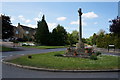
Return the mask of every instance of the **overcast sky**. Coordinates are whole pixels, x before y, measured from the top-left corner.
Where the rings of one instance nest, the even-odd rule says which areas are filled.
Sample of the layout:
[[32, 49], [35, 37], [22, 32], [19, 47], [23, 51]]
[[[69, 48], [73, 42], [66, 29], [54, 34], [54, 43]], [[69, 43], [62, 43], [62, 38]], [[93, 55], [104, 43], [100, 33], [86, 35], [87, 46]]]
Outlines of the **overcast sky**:
[[82, 18], [82, 23], [83, 33], [83, 37], [87, 38], [94, 34], [92, 33], [97, 33], [100, 29], [104, 29], [107, 32], [109, 32], [109, 24], [110, 26], [109, 20], [116, 18], [118, 15], [118, 3], [116, 2], [6, 2], [2, 3], [2, 14], [3, 14], [7, 15], [11, 17], [12, 24], [16, 26], [17, 26], [18, 23], [35, 28], [37, 27], [37, 21], [40, 20], [41, 20], [43, 13], [45, 16], [46, 21], [48, 24], [50, 32], [54, 28], [59, 24], [63, 26], [67, 31], [71, 33], [74, 30], [78, 30], [78, 9], [81, 8], [82, 8], [82, 13], [83, 11]]

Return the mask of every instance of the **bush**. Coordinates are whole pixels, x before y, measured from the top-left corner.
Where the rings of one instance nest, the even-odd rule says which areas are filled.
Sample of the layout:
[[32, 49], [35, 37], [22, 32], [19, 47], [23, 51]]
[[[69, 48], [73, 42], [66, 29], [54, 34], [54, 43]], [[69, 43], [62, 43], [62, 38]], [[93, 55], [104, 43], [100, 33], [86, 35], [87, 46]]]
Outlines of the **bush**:
[[88, 53], [89, 56], [93, 55], [91, 54], [93, 53]]
[[21, 42], [25, 42], [28, 41], [22, 38], [18, 38], [17, 41]]
[[90, 58], [92, 60], [97, 60], [97, 56], [95, 55], [91, 55]]
[[19, 41], [18, 40], [14, 40], [11, 42], [15, 43], [19, 43]]
[[61, 54], [55, 54], [54, 56], [60, 57], [64, 56]]
[[99, 55], [101, 55], [101, 52], [96, 52], [97, 57]]
[[84, 49], [88, 51], [88, 53], [92, 53], [92, 50], [94, 49], [90, 48], [86, 48]]

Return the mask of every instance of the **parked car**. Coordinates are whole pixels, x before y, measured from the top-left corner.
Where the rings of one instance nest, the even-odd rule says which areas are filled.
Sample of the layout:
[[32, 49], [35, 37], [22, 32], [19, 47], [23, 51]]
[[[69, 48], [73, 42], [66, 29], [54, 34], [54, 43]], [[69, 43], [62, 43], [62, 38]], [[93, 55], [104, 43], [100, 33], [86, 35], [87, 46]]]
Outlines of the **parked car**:
[[34, 46], [36, 44], [32, 43], [22, 43], [22, 46]]

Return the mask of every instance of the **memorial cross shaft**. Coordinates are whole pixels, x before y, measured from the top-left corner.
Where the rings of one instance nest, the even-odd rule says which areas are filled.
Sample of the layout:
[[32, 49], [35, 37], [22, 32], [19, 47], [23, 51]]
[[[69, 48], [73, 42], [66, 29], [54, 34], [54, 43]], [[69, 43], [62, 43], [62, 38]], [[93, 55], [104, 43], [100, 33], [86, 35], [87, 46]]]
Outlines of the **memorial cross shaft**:
[[81, 9], [80, 7], [78, 11], [79, 15], [79, 42], [82, 42], [82, 17], [81, 19], [82, 13]]

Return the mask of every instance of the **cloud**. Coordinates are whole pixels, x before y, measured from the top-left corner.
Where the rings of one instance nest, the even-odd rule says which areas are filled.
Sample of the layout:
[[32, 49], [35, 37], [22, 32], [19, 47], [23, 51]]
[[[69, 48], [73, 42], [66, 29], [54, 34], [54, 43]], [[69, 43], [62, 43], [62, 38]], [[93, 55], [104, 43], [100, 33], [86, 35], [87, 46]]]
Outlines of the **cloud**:
[[39, 12], [38, 16], [39, 18], [44, 14], [42, 12]]
[[39, 21], [41, 19], [38, 18], [34, 18], [35, 21]]
[[[96, 18], [99, 16], [93, 12], [89, 12], [87, 13], [83, 13], [82, 18], [83, 18], [82, 21], [82, 26], [86, 26], [88, 24], [83, 20], [87, 19], [91, 19]], [[69, 24], [75, 25], [78, 25], [79, 24], [79, 20], [75, 21], [73, 21]], [[97, 24], [97, 22], [96, 22], [93, 24]]]
[[32, 21], [28, 19], [24, 21], [26, 22], [24, 23], [28, 23]]
[[37, 26], [38, 25], [28, 24], [26, 25], [24, 25], [32, 28], [36, 28]]
[[67, 19], [66, 17], [58, 17], [57, 20], [59, 21], [63, 21]]
[[94, 24], [98, 24], [98, 22], [94, 22]]
[[24, 16], [20, 15], [19, 14], [18, 18], [23, 21], [25, 21], [25, 20]]
[[41, 12], [39, 12], [37, 17], [33, 18], [33, 20], [37, 21], [41, 20], [40, 19], [43, 15], [43, 13]]
[[57, 23], [48, 23], [50, 22], [47, 23], [50, 31], [52, 31], [56, 26], [57, 28]]
[[79, 24], [79, 20], [75, 21], [73, 21], [69, 24], [76, 24], [74, 25], [78, 24], [77, 25]]
[[111, 21], [112, 19], [113, 18], [110, 19], [109, 17], [108, 21]]
[[[78, 25], [79, 24], [79, 20], [75, 21], [73, 21], [69, 24], [74, 25]], [[82, 22], [82, 26], [86, 26], [87, 25], [86, 21], [85, 23], [83, 19]]]
[[97, 18], [99, 16], [93, 12], [89, 12], [87, 13], [83, 13], [82, 17], [85, 18], [92, 19], [93, 18]]
[[12, 23], [15, 19], [15, 17], [11, 17], [11, 21]]
[[26, 23], [28, 23], [32, 21], [30, 19], [26, 19], [23, 15], [19, 15], [18, 18], [22, 21]]

